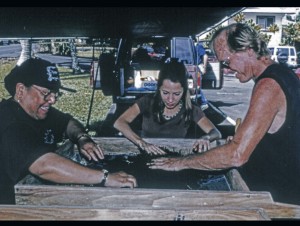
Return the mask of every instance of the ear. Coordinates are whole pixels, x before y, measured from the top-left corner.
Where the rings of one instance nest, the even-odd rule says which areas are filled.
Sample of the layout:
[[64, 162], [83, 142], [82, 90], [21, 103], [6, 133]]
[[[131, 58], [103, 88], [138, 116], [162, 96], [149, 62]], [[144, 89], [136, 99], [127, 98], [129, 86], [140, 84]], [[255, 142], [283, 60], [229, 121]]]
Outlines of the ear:
[[24, 95], [24, 91], [26, 87], [25, 86], [23, 83], [17, 83], [16, 85], [16, 89], [15, 96], [17, 99], [18, 100], [22, 99], [23, 95]]

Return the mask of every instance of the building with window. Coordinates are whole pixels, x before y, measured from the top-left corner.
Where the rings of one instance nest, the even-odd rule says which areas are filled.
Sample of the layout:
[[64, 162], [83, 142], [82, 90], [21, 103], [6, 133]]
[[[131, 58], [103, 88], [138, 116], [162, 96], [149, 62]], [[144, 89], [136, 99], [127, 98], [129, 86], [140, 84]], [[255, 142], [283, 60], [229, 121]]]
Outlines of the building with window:
[[[204, 40], [207, 34], [214, 28], [220, 25], [225, 26], [235, 22], [234, 17], [239, 13], [243, 13], [246, 21], [252, 19], [254, 23], [259, 24], [262, 28], [262, 32], [266, 32], [267, 34], [272, 36], [269, 45], [275, 46], [280, 44], [283, 36], [284, 35], [283, 31], [283, 27], [288, 25], [288, 23], [295, 23], [296, 19], [299, 14], [300, 7], [245, 7], [238, 12], [233, 14], [226, 17], [218, 23], [209, 28], [202, 32], [197, 35], [196, 36], [198, 40]], [[279, 31], [274, 33], [268, 31], [268, 27], [275, 24], [279, 27]]]

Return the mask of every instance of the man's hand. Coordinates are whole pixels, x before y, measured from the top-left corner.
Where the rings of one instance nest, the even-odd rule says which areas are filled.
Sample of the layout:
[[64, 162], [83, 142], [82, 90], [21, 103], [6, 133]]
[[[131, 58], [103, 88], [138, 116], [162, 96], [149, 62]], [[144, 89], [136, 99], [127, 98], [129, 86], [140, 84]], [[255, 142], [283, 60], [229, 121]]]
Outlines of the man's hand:
[[132, 188], [137, 187], [137, 182], [135, 177], [126, 173], [122, 171], [114, 173], [109, 173], [108, 175], [104, 186], [107, 187], [127, 187]]
[[179, 171], [185, 169], [182, 163], [182, 158], [180, 157], [176, 157], [178, 158], [161, 158], [153, 159], [150, 163], [146, 164], [148, 165], [150, 169], [160, 169], [168, 171]]
[[104, 159], [104, 155], [102, 150], [98, 144], [94, 142], [91, 138], [87, 137], [83, 137], [78, 140], [78, 148], [83, 155], [89, 160], [93, 160], [92, 159], [97, 162], [101, 159]]

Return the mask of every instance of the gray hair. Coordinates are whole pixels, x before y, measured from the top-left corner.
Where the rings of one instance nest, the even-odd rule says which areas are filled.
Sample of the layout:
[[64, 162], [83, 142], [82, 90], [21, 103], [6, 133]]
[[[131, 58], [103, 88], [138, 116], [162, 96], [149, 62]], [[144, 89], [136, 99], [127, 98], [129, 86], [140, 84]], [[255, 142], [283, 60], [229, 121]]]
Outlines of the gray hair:
[[210, 42], [210, 46], [213, 51], [213, 44], [216, 38], [224, 31], [226, 32], [227, 40], [227, 44], [229, 48], [230, 51], [233, 52], [243, 51], [249, 48], [253, 49], [259, 59], [263, 56], [269, 56], [270, 54], [266, 43], [257, 31], [248, 25], [247, 24], [239, 23], [235, 23], [221, 28], [214, 33]]

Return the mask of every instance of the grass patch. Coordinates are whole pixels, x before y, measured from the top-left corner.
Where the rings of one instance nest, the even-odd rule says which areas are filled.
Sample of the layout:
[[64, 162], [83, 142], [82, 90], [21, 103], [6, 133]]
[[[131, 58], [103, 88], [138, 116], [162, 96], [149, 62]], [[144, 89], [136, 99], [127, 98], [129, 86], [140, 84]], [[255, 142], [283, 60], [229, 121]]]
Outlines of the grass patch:
[[[78, 119], [85, 127], [87, 123], [90, 105], [93, 90], [89, 84], [90, 79], [88, 74], [73, 75], [71, 69], [67, 69], [62, 67], [57, 67], [61, 75], [61, 82], [63, 86], [77, 90], [77, 92], [73, 93], [61, 90], [63, 92], [63, 96], [60, 99], [54, 106], [64, 112], [69, 113]], [[90, 131], [93, 132], [95, 125], [99, 125], [104, 120], [109, 109], [112, 103], [112, 96], [104, 96], [101, 90], [95, 90], [94, 97], [93, 105], [90, 117], [89, 124]], [[11, 70], [15, 66], [17, 61], [0, 61], [0, 99], [6, 99], [10, 97], [8, 93], [4, 87], [4, 78]]]

